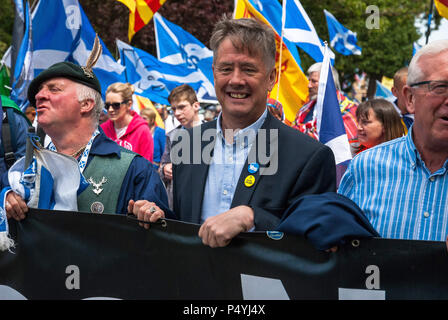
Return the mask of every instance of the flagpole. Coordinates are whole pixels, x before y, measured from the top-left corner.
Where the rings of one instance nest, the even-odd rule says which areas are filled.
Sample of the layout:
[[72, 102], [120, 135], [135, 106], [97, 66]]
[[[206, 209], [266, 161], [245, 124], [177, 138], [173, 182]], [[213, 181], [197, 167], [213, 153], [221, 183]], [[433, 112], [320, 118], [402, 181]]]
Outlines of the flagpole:
[[427, 29], [426, 36], [426, 44], [428, 44], [430, 32], [431, 32], [431, 23], [433, 10], [434, 4], [434, 0], [431, 0], [430, 5], [428, 19]]
[[282, 3], [282, 23], [281, 30], [279, 56], [279, 61], [277, 87], [277, 95], [276, 100], [278, 101], [279, 99], [280, 85], [280, 80], [282, 65], [282, 54], [283, 40], [285, 23], [286, 9], [286, 1], [288, 0], [284, 0]]

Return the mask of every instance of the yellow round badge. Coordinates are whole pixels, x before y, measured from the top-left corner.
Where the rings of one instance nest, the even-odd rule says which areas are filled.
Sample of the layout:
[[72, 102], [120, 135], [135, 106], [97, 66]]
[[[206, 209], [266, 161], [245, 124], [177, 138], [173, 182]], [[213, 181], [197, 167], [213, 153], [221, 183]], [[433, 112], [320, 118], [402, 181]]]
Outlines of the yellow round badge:
[[245, 179], [244, 183], [246, 187], [251, 187], [255, 182], [255, 177], [252, 175], [248, 175]]

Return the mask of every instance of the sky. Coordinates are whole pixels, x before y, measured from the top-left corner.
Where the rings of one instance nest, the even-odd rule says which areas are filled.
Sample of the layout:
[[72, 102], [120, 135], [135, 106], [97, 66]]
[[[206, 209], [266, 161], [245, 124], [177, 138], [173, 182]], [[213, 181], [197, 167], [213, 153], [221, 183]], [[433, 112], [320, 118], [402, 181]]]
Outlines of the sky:
[[[431, 41], [437, 40], [448, 39], [448, 20], [444, 18], [442, 18], [441, 23], [438, 30], [432, 30], [430, 34], [429, 41], [427, 42], [433, 42]], [[423, 24], [419, 23], [415, 24], [419, 26], [420, 26], [420, 31], [423, 35], [418, 41], [419, 44], [422, 45], [426, 44], [426, 36], [425, 34], [427, 29], [426, 20]]]

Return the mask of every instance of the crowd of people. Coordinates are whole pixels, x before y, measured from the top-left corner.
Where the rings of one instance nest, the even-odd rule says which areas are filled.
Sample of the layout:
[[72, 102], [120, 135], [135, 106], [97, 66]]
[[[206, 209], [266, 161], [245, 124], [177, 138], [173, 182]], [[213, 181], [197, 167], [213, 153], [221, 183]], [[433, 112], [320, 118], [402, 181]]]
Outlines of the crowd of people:
[[[144, 228], [159, 219], [167, 218], [200, 224], [199, 236], [204, 244], [213, 247], [227, 246], [238, 233], [256, 230], [274, 230], [290, 216], [300, 216], [305, 214], [299, 203], [311, 195], [314, 200], [311, 210], [321, 207], [319, 200], [331, 198], [334, 207], [342, 201], [355, 209], [360, 208], [381, 237], [403, 239], [446, 241], [448, 233], [448, 206], [446, 194], [448, 185], [448, 40], [434, 41], [416, 52], [408, 67], [397, 70], [392, 91], [397, 100], [369, 99], [358, 104], [345, 96], [341, 89], [337, 70], [332, 68], [340, 109], [353, 157], [341, 181], [337, 187], [335, 159], [331, 149], [318, 141], [315, 110], [322, 63], [317, 63], [308, 68], [309, 100], [299, 110], [292, 125], [286, 125], [282, 104], [268, 96], [276, 81], [275, 57], [276, 53], [275, 35], [271, 29], [251, 19], [224, 19], [216, 24], [210, 42], [214, 57], [213, 68], [215, 89], [219, 105], [208, 105], [200, 115], [201, 107], [194, 90], [186, 84], [173, 89], [168, 98], [172, 114], [162, 105], [135, 112], [132, 108], [133, 85], [126, 83], [115, 83], [108, 87], [103, 110], [100, 84], [91, 70], [66, 62], [54, 64], [44, 71], [31, 82], [28, 92], [29, 103], [36, 108], [38, 124], [50, 138], [53, 150], [78, 160], [80, 170], [85, 177], [101, 185], [101, 191], [92, 183], [78, 198], [78, 211], [135, 214]], [[5, 209], [9, 218], [24, 219], [29, 206], [17, 191], [10, 190], [6, 195]], [[164, 122], [163, 128], [156, 125], [156, 110]], [[332, 218], [329, 222], [335, 231], [341, 227]], [[341, 242], [333, 241], [326, 249], [335, 249]], [[2, 180], [5, 188], [10, 186], [5, 172]], [[329, 237], [322, 231], [321, 238]]]

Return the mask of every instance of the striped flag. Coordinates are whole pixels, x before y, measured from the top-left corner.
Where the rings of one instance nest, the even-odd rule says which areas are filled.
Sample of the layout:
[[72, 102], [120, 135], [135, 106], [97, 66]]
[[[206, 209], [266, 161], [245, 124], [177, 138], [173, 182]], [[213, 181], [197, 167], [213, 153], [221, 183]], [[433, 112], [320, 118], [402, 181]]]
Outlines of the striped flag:
[[163, 4], [167, 0], [116, 0], [122, 3], [128, 7], [130, 11], [129, 18], [129, 22], [128, 37], [130, 42], [135, 33], [144, 27], [152, 18], [154, 14]]
[[318, 93], [315, 109], [316, 109], [317, 129], [319, 137], [319, 141], [331, 148], [335, 156], [337, 175], [337, 185], [339, 185], [340, 180], [348, 165], [352, 157], [349, 143], [340, 109], [332, 73], [330, 67], [330, 61], [329, 48], [325, 44], [322, 68], [320, 74]]
[[437, 9], [439, 14], [446, 19], [448, 19], [448, 0], [435, 0], [435, 5]]

